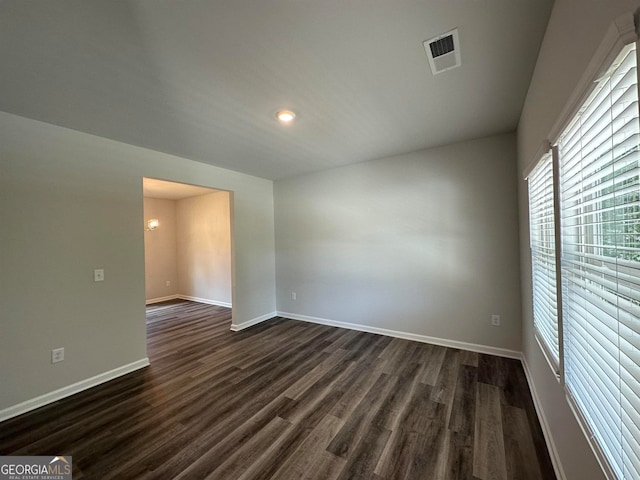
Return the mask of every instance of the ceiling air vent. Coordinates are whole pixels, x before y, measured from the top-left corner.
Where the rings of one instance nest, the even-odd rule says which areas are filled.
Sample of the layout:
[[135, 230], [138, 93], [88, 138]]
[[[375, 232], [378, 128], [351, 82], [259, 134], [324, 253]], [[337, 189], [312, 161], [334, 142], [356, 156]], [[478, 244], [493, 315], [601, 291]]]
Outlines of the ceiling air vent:
[[455, 29], [451, 31], [423, 42], [431, 69], [434, 75], [451, 69], [460, 66], [461, 62], [459, 43], [458, 30]]

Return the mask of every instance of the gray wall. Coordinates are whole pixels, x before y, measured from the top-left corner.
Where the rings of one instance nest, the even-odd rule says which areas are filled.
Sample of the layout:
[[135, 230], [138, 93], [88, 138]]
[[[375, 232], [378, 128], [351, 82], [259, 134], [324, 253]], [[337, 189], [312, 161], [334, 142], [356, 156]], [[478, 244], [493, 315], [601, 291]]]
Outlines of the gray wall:
[[147, 301], [180, 295], [227, 306], [231, 306], [232, 298], [230, 192], [219, 191], [211, 193], [177, 200], [153, 198], [144, 198], [144, 214], [145, 222], [151, 218], [158, 218], [161, 227], [153, 231], [145, 231], [144, 239], [145, 251], [145, 297]]
[[232, 304], [231, 271], [230, 193], [226, 192], [217, 192], [209, 194], [182, 199], [176, 202], [177, 235], [177, 265], [179, 284], [179, 294], [225, 304]]
[[[626, 12], [632, 12], [640, 5], [637, 1], [625, 0], [556, 0], [518, 128], [518, 153], [520, 180], [524, 169], [533, 161], [542, 142], [548, 135], [568, 102], [611, 23], [618, 16]], [[521, 276], [523, 307], [523, 349], [533, 385], [551, 433], [553, 443], [559, 454], [567, 480], [602, 480], [604, 476], [566, 401], [563, 388], [556, 379], [541, 352], [534, 335], [533, 322], [528, 220], [527, 190], [526, 181], [519, 180], [521, 248]]]
[[[144, 215], [143, 228], [147, 227], [146, 223], [149, 219], [154, 218], [159, 220], [160, 227], [153, 231], [144, 231], [145, 271], [145, 300], [150, 300], [172, 296], [180, 293], [178, 287], [177, 245], [176, 232], [176, 200], [144, 197], [143, 206]], [[165, 285], [168, 280], [170, 285]]]
[[[0, 112], [0, 380], [0, 410], [146, 357], [142, 177], [152, 177], [233, 191], [235, 255], [234, 323], [242, 323], [275, 311], [275, 270], [273, 216], [273, 183], [269, 181]], [[66, 361], [54, 365], [50, 363], [51, 348], [66, 347]], [[94, 268], [105, 269], [105, 282], [94, 284], [92, 274]]]
[[[508, 134], [369, 162], [274, 182], [276, 237], [277, 305], [278, 311], [519, 351], [521, 338], [516, 179], [516, 135]], [[502, 327], [490, 327], [491, 313], [501, 314]], [[293, 290], [298, 300], [290, 298]]]

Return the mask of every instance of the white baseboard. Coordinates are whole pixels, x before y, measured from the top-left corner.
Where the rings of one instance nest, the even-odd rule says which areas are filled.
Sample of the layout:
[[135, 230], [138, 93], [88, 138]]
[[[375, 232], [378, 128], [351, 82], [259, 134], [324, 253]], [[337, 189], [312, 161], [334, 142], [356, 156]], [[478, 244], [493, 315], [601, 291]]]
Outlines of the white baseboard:
[[277, 312], [277, 316], [291, 319], [360, 331], [365, 332], [379, 334], [393, 337], [438, 345], [453, 348], [466, 350], [481, 353], [516, 359], [520, 360], [522, 357], [521, 352], [501, 348], [458, 341], [387, 329], [359, 324], [348, 323], [286, 312]]
[[231, 308], [232, 307], [232, 303], [221, 301], [205, 299], [204, 298], [189, 296], [180, 294], [175, 296], [177, 298], [185, 300], [193, 301], [206, 304]]
[[167, 296], [155, 298], [146, 300], [146, 305], [149, 305], [162, 302], [178, 299], [193, 301], [200, 303], [231, 308], [232, 304], [228, 302], [207, 299], [199, 297], [195, 297], [186, 295], [177, 294]]
[[146, 305], [148, 305], [163, 302], [177, 299], [180, 296], [176, 295], [168, 295], [170, 296], [161, 297], [150, 299], [145, 300]]
[[0, 422], [28, 412], [88, 389], [145, 367], [149, 365], [149, 361], [146, 357], [142, 359], [81, 381], [64, 387], [4, 409], [0, 410]]
[[270, 319], [277, 316], [277, 312], [272, 312], [238, 324], [232, 323], [230, 330], [233, 331], [239, 331], [247, 328]]
[[535, 407], [541, 426], [553, 466], [558, 480], [566, 480], [558, 452], [550, 432], [548, 422], [542, 409], [525, 359], [522, 353], [517, 351], [495, 347], [439, 338], [363, 325], [343, 322], [285, 312], [278, 311], [276, 316], [302, 321], [378, 334], [426, 343], [504, 357], [516, 359], [522, 362]]
[[566, 476], [563, 469], [558, 452], [549, 428], [549, 424], [540, 403], [535, 386], [532, 379], [525, 356], [522, 354], [522, 362], [534, 405], [543, 433], [554, 469], [558, 480], [566, 480]]

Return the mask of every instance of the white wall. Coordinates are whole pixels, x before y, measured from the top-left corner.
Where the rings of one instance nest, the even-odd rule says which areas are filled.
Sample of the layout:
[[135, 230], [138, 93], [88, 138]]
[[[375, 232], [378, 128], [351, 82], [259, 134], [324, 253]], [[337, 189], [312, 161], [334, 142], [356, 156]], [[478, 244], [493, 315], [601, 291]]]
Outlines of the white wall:
[[[349, 166], [278, 181], [274, 183], [278, 311], [520, 351], [521, 338], [516, 179], [516, 142], [513, 133]], [[503, 326], [499, 328], [489, 326], [491, 313], [501, 314]], [[290, 299], [292, 290], [297, 294], [297, 300]]]
[[[145, 300], [151, 300], [179, 294], [178, 284], [177, 246], [176, 229], [176, 200], [152, 198], [145, 197], [143, 202], [144, 218], [142, 228], [146, 229], [148, 220], [152, 218], [158, 219], [160, 226], [156, 230], [144, 232], [145, 270]], [[168, 287], [165, 282], [171, 282]]]
[[[525, 167], [532, 162], [541, 143], [549, 134], [565, 107], [611, 23], [617, 17], [626, 12], [633, 12], [640, 4], [634, 0], [556, 0], [537, 63], [518, 128], [518, 155], [520, 180]], [[529, 245], [528, 212], [526, 182], [519, 180], [521, 276], [523, 307], [523, 350], [533, 386], [536, 392], [567, 480], [602, 480], [604, 476], [566, 401], [563, 390], [545, 360], [534, 337], [531, 297], [531, 271]]]
[[177, 263], [180, 294], [223, 304], [232, 304], [231, 270], [230, 194], [226, 192], [216, 192], [210, 194], [182, 199], [176, 202], [177, 227], [175, 231], [177, 240]]
[[176, 200], [144, 197], [144, 222], [151, 218], [157, 218], [161, 224], [155, 231], [145, 231], [145, 299], [149, 301], [179, 295], [227, 306], [232, 305], [232, 267], [230, 201], [231, 193], [223, 191]]
[[[152, 177], [234, 191], [234, 245], [235, 251], [234, 324], [249, 321], [275, 312], [275, 274], [272, 182], [258, 178], [4, 113], [0, 113], [0, 393], [0, 410], [59, 388], [146, 358], [142, 177]], [[51, 348], [66, 347], [66, 361], [54, 365], [50, 363]], [[105, 282], [94, 284], [91, 272], [95, 268], [105, 269]]]

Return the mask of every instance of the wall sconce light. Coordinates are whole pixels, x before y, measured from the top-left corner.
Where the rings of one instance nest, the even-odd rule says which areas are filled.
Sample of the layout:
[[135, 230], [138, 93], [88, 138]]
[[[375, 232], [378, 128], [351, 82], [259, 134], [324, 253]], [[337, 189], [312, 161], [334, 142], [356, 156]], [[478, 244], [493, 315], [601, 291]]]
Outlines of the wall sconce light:
[[153, 219], [149, 219], [147, 222], [147, 227], [146, 231], [152, 231], [159, 227], [159, 220], [154, 218]]

